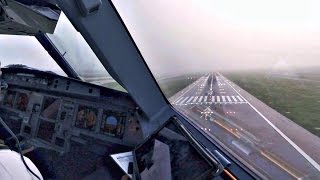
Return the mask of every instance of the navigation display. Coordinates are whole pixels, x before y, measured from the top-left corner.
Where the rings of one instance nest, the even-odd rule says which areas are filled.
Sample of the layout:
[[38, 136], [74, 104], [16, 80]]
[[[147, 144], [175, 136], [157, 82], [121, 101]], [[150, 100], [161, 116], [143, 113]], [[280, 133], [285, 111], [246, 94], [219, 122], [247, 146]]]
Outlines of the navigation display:
[[95, 130], [94, 129], [96, 125], [97, 117], [98, 110], [95, 108], [87, 106], [81, 105], [80, 105], [77, 112], [77, 117], [76, 119], [75, 126], [79, 128], [91, 130]]
[[16, 107], [17, 109], [22, 111], [26, 111], [28, 104], [29, 100], [29, 96], [25, 93], [18, 93], [18, 95], [16, 103]]
[[56, 119], [57, 117], [60, 105], [60, 101], [61, 102], [59, 99], [51, 97], [45, 97], [43, 103], [43, 105], [41, 115], [42, 117], [52, 119]]
[[6, 95], [4, 99], [4, 105], [11, 107], [13, 107], [14, 102], [16, 94], [16, 92], [14, 91], [7, 91]]
[[55, 127], [55, 123], [50, 122], [43, 120], [41, 120], [41, 122], [39, 126], [37, 137], [46, 141], [51, 142], [54, 132]]
[[112, 136], [122, 136], [124, 131], [124, 125], [125, 117], [125, 113], [121, 113], [108, 110], [109, 111], [104, 111], [102, 118], [101, 129], [100, 129], [102, 133]]

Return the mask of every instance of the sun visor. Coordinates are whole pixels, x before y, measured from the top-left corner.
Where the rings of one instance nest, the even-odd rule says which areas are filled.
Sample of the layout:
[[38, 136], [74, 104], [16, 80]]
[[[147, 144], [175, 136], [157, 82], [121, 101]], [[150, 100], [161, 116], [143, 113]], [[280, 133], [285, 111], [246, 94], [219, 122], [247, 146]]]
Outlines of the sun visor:
[[59, 18], [61, 10], [54, 4], [52, 2], [44, 0], [10, 0], [2, 1], [0, 0], [0, 34], [21, 35], [34, 35], [40, 32], [49, 33], [53, 33]]

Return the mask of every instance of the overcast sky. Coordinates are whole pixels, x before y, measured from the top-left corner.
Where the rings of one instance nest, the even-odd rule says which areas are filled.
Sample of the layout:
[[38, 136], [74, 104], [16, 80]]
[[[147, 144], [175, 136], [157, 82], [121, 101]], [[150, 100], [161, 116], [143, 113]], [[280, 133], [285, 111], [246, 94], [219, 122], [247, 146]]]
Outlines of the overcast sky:
[[262, 68], [274, 68], [274, 66], [309, 66], [320, 65], [320, 0], [240, 0], [125, 0], [113, 0], [117, 8], [152, 70], [157, 72], [203, 70], [253, 69]]
[[[159, 75], [202, 70], [210, 70], [214, 71], [244, 69], [273, 68], [277, 66], [286, 66], [295, 67], [320, 65], [320, 0], [314, 0], [227, 0], [112, 0], [120, 13], [152, 71]], [[46, 60], [50, 58], [45, 51], [38, 50], [42, 48], [33, 37], [2, 36], [0, 38], [0, 60], [5, 64], [27, 62], [33, 66], [46, 69], [58, 69], [55, 63]]]

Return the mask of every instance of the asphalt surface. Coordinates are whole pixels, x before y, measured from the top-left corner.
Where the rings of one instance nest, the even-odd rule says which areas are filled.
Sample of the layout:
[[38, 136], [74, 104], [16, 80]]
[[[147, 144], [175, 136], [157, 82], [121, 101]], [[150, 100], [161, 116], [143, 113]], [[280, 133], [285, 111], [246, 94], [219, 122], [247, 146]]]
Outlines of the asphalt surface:
[[239, 158], [248, 166], [260, 172], [263, 177], [269, 179], [318, 179], [320, 176], [320, 139], [294, 123], [245, 91], [218, 73], [210, 73], [200, 78], [196, 81], [170, 98], [171, 103], [182, 113], [186, 116], [196, 125], [200, 127], [214, 139], [227, 148], [227, 150]]

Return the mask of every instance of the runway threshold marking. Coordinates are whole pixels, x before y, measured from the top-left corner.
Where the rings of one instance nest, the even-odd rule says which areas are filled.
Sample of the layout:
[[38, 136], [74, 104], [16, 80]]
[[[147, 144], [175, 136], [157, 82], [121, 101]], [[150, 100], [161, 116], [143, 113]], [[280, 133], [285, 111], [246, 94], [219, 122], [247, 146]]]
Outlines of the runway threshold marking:
[[231, 98], [228, 96], [226, 96], [227, 100], [230, 102], [232, 102]]
[[201, 102], [203, 97], [204, 96], [200, 96], [198, 102]]
[[181, 97], [177, 99], [174, 103], [176, 104], [180, 102], [183, 98], [184, 97]]
[[187, 100], [189, 97], [189, 96], [185, 98], [180, 102], [180, 104], [184, 104], [182, 103]]
[[198, 96], [195, 96], [194, 100], [192, 101], [195, 102], [196, 102], [198, 98]]
[[231, 96], [234, 101], [237, 102], [238, 100], [233, 96]]
[[207, 102], [207, 96], [204, 97], [204, 102]]
[[225, 100], [225, 96], [221, 96], [223, 102], [227, 102]]
[[[239, 100], [239, 101], [243, 102], [243, 98], [242, 100], [240, 96], [236, 96]], [[237, 91], [237, 93], [238, 93], [238, 92]]]
[[[310, 164], [320, 172], [320, 165], [314, 160], [305, 152], [297, 145], [287, 136], [278, 128], [268, 119], [259, 111], [248, 101], [232, 86], [231, 86], [229, 82], [226, 83], [242, 98], [246, 101], [247, 101], [247, 104], [263, 118], [273, 129], [277, 132], [295, 149], [307, 160]], [[222, 76], [220, 73], [219, 74]]]
[[191, 96], [186, 103], [189, 103], [194, 97], [195, 96]]

